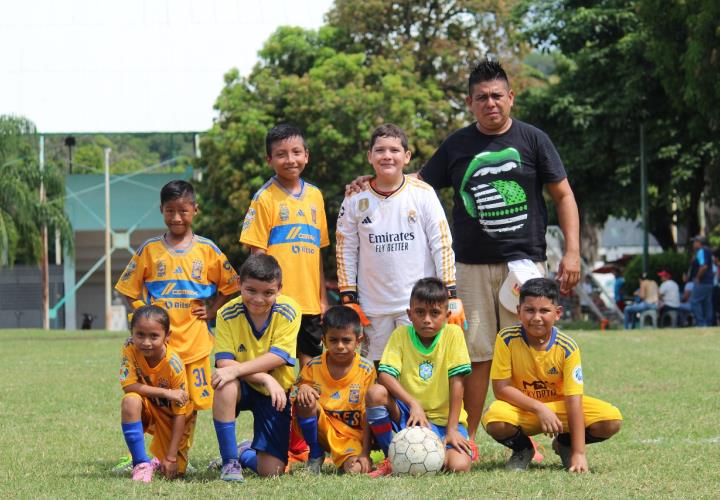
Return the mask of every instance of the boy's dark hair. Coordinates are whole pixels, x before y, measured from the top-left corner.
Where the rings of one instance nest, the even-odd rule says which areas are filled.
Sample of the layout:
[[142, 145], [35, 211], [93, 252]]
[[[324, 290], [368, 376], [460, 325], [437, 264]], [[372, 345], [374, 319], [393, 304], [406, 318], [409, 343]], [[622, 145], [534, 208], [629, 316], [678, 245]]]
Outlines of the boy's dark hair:
[[160, 193], [161, 205], [165, 204], [167, 202], [182, 198], [187, 198], [194, 203], [196, 202], [195, 191], [193, 185], [186, 181], [182, 180], [174, 180], [169, 182], [162, 188]]
[[412, 290], [410, 300], [429, 304], [436, 304], [441, 305], [447, 303], [449, 299], [448, 295], [448, 291], [444, 284], [440, 279], [432, 277], [427, 278], [423, 278], [417, 281]]
[[506, 73], [499, 62], [487, 59], [481, 61], [472, 68], [468, 81], [468, 95], [472, 97], [472, 93], [474, 85], [480, 83], [495, 80], [502, 80], [509, 86], [509, 80]]
[[351, 328], [356, 337], [360, 337], [362, 330], [360, 319], [358, 315], [352, 308], [341, 305], [336, 305], [329, 308], [324, 314], [322, 318], [322, 327], [323, 335], [327, 334], [328, 330], [333, 329], [344, 329]]
[[546, 278], [533, 278], [526, 281], [520, 288], [519, 303], [522, 303], [526, 297], [544, 297], [550, 299], [553, 304], [558, 304], [559, 294], [559, 287], [556, 281]]
[[299, 127], [289, 124], [280, 124], [271, 128], [267, 133], [265, 142], [266, 144], [266, 153], [268, 157], [272, 157], [272, 146], [276, 143], [295, 137], [299, 137], [302, 141], [303, 145], [306, 151], [308, 148], [302, 131]]
[[137, 309], [133, 312], [130, 327], [131, 333], [134, 328], [140, 319], [149, 319], [157, 322], [162, 326], [166, 336], [170, 333], [170, 320], [166, 311], [161, 307], [154, 305], [144, 305]]
[[378, 126], [373, 132], [371, 136], [369, 148], [371, 151], [377, 139], [381, 137], [387, 137], [399, 139], [404, 150], [408, 151], [408, 140], [404, 131], [399, 127], [389, 123]]
[[270, 283], [277, 281], [281, 286], [282, 282], [282, 272], [280, 266], [274, 257], [266, 254], [258, 253], [252, 255], [246, 259], [239, 269], [239, 277], [241, 282], [248, 278]]

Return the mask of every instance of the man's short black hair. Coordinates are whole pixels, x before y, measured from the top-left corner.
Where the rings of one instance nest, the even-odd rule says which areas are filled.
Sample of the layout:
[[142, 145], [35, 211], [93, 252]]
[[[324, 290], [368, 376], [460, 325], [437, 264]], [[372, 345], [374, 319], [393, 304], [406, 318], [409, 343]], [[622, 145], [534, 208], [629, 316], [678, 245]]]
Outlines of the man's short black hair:
[[276, 143], [295, 137], [301, 138], [305, 150], [307, 150], [307, 145], [302, 131], [299, 127], [289, 124], [280, 124], [271, 128], [267, 133], [265, 143], [266, 141], [266, 149], [267, 157], [272, 157], [272, 146]]
[[427, 278], [423, 278], [417, 281], [412, 290], [410, 300], [411, 304], [414, 301], [429, 304], [435, 304], [440, 305], [447, 304], [448, 300], [449, 300], [448, 291], [444, 284], [440, 279], [432, 277]]
[[240, 283], [249, 278], [269, 283], [277, 281], [280, 286], [282, 283], [282, 272], [279, 264], [273, 256], [261, 253], [256, 253], [247, 258], [240, 268], [239, 273]]
[[473, 88], [475, 84], [496, 80], [503, 80], [509, 88], [509, 80], [506, 73], [499, 62], [493, 60], [485, 59], [476, 64], [471, 71], [468, 82], [468, 95], [472, 97]]
[[549, 299], [554, 304], [558, 305], [559, 295], [559, 287], [556, 281], [546, 278], [533, 278], [526, 281], [520, 288], [519, 302], [521, 305], [526, 297], [544, 297]]
[[170, 322], [169, 317], [165, 309], [155, 305], [144, 305], [137, 309], [133, 312], [130, 327], [131, 333], [140, 319], [150, 319], [156, 321], [162, 326], [166, 336], [170, 334]]
[[192, 203], [196, 203], [195, 191], [192, 184], [183, 180], [173, 180], [164, 185], [160, 192], [161, 206], [167, 202], [183, 198], [189, 199]]
[[399, 139], [404, 150], [408, 151], [408, 139], [403, 129], [393, 124], [388, 123], [378, 126], [373, 132], [370, 141], [369, 148], [371, 151], [377, 139], [381, 137], [387, 137]]
[[356, 337], [360, 337], [362, 330], [360, 319], [358, 315], [352, 308], [341, 305], [336, 305], [329, 308], [322, 317], [322, 330], [324, 336], [331, 329], [344, 329], [351, 328]]

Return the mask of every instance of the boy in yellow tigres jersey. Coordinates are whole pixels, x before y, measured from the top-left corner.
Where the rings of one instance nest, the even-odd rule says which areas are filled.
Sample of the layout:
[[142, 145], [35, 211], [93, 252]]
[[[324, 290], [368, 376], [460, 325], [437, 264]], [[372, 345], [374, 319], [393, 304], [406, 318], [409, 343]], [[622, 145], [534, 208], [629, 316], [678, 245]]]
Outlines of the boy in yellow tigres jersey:
[[620, 430], [622, 417], [620, 411], [609, 403], [583, 395], [583, 376], [579, 348], [571, 338], [556, 329], [554, 325], [563, 310], [558, 304], [559, 288], [555, 281], [544, 278], [535, 278], [524, 283], [520, 290], [518, 310], [520, 325], [505, 328], [498, 333], [490, 374], [496, 399], [482, 417], [482, 423], [489, 435], [514, 451], [505, 467], [509, 470], [527, 470], [535, 452], [529, 436], [542, 433], [555, 437], [552, 447], [560, 457], [565, 468], [572, 472], [588, 472], [588, 465], [585, 453], [585, 445], [606, 440]]
[[371, 463], [369, 457], [370, 437], [365, 418], [365, 395], [368, 388], [375, 380], [375, 370], [373, 364], [355, 352], [362, 335], [362, 330], [359, 316], [353, 309], [342, 306], [334, 306], [324, 314], [322, 324], [325, 353], [314, 358], [302, 369], [297, 382], [299, 387], [295, 404], [296, 410], [293, 425], [300, 429], [310, 449], [308, 468], [314, 473], [319, 473], [326, 451], [330, 453], [337, 468], [350, 473], [368, 473]]

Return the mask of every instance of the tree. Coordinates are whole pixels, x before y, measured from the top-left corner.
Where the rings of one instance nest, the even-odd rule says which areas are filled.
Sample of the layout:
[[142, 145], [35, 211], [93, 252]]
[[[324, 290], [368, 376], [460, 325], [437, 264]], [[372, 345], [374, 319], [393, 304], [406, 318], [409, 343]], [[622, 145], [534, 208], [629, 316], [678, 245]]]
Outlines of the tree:
[[[19, 260], [28, 263], [38, 263], [42, 256], [41, 228], [45, 226], [59, 232], [66, 245], [71, 249], [73, 245], [73, 233], [63, 208], [64, 190], [62, 173], [49, 164], [41, 171], [37, 162], [37, 153], [34, 147], [36, 132], [34, 124], [23, 118], [2, 115], [0, 119], [0, 266], [12, 264]], [[40, 203], [40, 183], [43, 182], [50, 201], [46, 203]]]
[[[337, 0], [326, 25], [316, 31], [282, 27], [272, 34], [259, 53], [259, 62], [246, 79], [233, 69], [225, 76], [225, 86], [216, 102], [217, 121], [201, 142], [203, 181], [199, 187], [201, 209], [197, 229], [217, 241], [233, 262], [238, 263], [244, 254], [238, 242], [242, 221], [252, 195], [271, 174], [265, 163], [264, 135], [270, 126], [283, 122], [292, 122], [305, 130], [310, 149], [310, 162], [303, 176], [321, 189], [325, 197], [330, 231], [334, 231], [336, 217], [347, 181], [371, 171], [366, 159], [367, 141], [373, 129], [384, 122], [396, 123], [408, 132], [413, 154], [412, 168], [423, 164], [448, 134], [466, 120], [463, 99], [470, 64], [490, 51], [508, 57], [512, 62], [520, 52], [511, 42], [512, 22], [504, 14], [513, 2], [479, 0], [368, 2]], [[335, 259], [326, 259], [331, 266]]]
[[554, 140], [566, 164], [570, 180], [579, 203], [583, 223], [603, 223], [609, 215], [636, 217], [639, 210], [639, 126], [645, 124], [649, 183], [649, 230], [666, 250], [676, 247], [670, 229], [674, 215], [679, 215], [691, 233], [697, 230], [696, 203], [709, 180], [706, 167], [717, 155], [717, 146], [699, 138], [688, 125], [687, 118], [668, 105], [671, 98], [656, 77], [657, 67], [648, 57], [658, 41], [648, 34], [644, 21], [638, 14], [638, 0], [605, 0], [590, 3], [578, 0], [555, 0], [551, 2], [528, 1], [515, 13], [526, 21], [525, 35], [529, 43], [536, 47], [554, 51], [557, 62], [557, 82], [541, 88], [534, 88], [518, 99], [523, 102], [522, 115], [548, 132]]

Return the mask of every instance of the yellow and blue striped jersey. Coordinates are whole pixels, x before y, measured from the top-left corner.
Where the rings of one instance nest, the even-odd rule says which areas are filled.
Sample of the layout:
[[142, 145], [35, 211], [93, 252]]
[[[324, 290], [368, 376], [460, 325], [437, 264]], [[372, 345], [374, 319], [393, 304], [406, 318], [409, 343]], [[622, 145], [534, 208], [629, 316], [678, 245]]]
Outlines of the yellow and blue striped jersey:
[[244, 219], [240, 239], [241, 243], [262, 249], [277, 259], [281, 267], [283, 276], [283, 294], [290, 296], [298, 302], [303, 314], [320, 314], [320, 290], [324, 283], [320, 283], [320, 249], [329, 245], [328, 231], [323, 196], [318, 188], [303, 181], [301, 192], [296, 195], [288, 193], [273, 176], [254, 196]]
[[[120, 374], [120, 383], [123, 388], [136, 383], [166, 389], [187, 391], [186, 375], [185, 366], [178, 354], [168, 347], [164, 358], [155, 367], [150, 367], [142, 353], [133, 345], [131, 339], [127, 339], [123, 347]], [[192, 403], [172, 403], [164, 398], [147, 398], [151, 404], [170, 417], [189, 413], [192, 407]]]
[[169, 345], [188, 364], [208, 356], [212, 351], [213, 339], [205, 321], [199, 319], [191, 313], [191, 308], [219, 292], [225, 295], [231, 295], [239, 290], [238, 276], [226, 257], [211, 240], [195, 235], [190, 245], [184, 250], [175, 249], [168, 245], [162, 235], [149, 239], [138, 249], [116, 284], [115, 289], [128, 297], [157, 305], [167, 310], [171, 323]]
[[560, 401], [566, 396], [583, 394], [583, 378], [579, 348], [573, 339], [553, 327], [553, 331], [546, 347], [540, 351], [534, 349], [528, 344], [526, 334], [521, 325], [514, 325], [500, 331], [497, 335], [490, 376], [494, 380], [510, 379], [513, 386], [531, 398], [544, 402]]
[[[376, 374], [373, 363], [357, 354], [348, 373], [340, 379], [334, 379], [328, 370], [327, 361], [327, 351], [319, 356], [313, 358], [302, 370], [298, 378], [297, 385], [310, 385], [319, 393], [320, 397], [318, 402], [338, 432], [343, 435], [353, 435], [360, 440], [362, 433], [362, 422], [365, 411], [365, 397], [367, 389], [375, 382]], [[346, 426], [352, 428], [355, 432], [347, 433]]]
[[[223, 306], [218, 312], [216, 326], [216, 360], [229, 359], [244, 362], [252, 360], [265, 353], [272, 353], [282, 358], [285, 364], [269, 372], [285, 390], [289, 390], [295, 379], [295, 360], [297, 336], [301, 320], [300, 308], [295, 300], [279, 294], [264, 325], [258, 328], [250, 319], [242, 302], [242, 296], [235, 298]], [[254, 389], [263, 394], [270, 395], [262, 385], [250, 384]]]
[[[450, 407], [450, 391], [449, 378], [455, 376], [465, 376], [471, 372], [471, 363], [462, 329], [456, 325], [446, 324], [438, 333], [430, 346], [426, 347], [420, 340], [412, 325], [403, 325], [394, 330], [385, 348], [378, 370], [389, 374], [396, 378], [404, 389], [419, 402], [430, 421], [437, 425], [443, 426], [447, 425]], [[461, 405], [459, 420], [460, 424], [467, 425], [467, 413]]]

